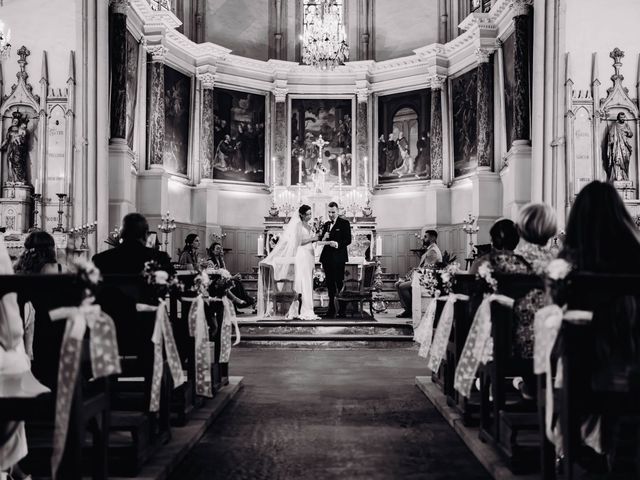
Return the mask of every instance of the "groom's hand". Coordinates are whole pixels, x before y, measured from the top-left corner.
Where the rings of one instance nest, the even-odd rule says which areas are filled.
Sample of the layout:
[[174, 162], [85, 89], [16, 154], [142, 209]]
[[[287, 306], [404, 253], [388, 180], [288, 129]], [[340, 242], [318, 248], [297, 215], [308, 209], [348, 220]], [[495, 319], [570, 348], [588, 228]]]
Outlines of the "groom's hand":
[[329, 247], [330, 246], [334, 248], [338, 248], [338, 242], [334, 241], [332, 241], [329, 243]]

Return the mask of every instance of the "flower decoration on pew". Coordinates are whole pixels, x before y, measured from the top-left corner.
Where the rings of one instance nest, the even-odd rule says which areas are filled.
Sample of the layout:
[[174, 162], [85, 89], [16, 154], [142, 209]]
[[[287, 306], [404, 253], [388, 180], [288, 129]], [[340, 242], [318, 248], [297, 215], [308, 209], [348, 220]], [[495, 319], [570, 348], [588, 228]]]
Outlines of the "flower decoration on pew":
[[202, 270], [194, 277], [192, 289], [204, 297], [208, 297], [208, 288], [211, 282], [210, 278], [206, 271]]
[[91, 261], [79, 259], [72, 264], [71, 272], [76, 274], [80, 284], [84, 289], [83, 298], [87, 298], [94, 295], [101, 280], [102, 279], [100, 271]]
[[477, 274], [477, 278], [483, 280], [486, 286], [491, 293], [496, 293], [498, 289], [498, 284], [497, 280], [493, 276], [494, 270], [489, 262], [485, 261], [479, 266]]
[[420, 275], [419, 279], [420, 285], [425, 293], [430, 297], [437, 297], [441, 294], [440, 287], [440, 283], [438, 278], [437, 273], [433, 268], [425, 268], [420, 270]]
[[460, 265], [456, 262], [452, 262], [447, 265], [443, 268], [438, 271], [440, 279], [440, 286], [443, 294], [447, 295], [447, 294], [451, 293], [455, 284], [455, 275], [460, 272]]
[[545, 271], [547, 288], [553, 299], [556, 304], [562, 305], [566, 302], [565, 295], [568, 283], [568, 279], [573, 269], [572, 264], [564, 259], [555, 259], [549, 263]]
[[153, 291], [154, 296], [157, 298], [162, 298], [173, 292], [179, 292], [183, 291], [183, 285], [175, 275], [170, 275], [157, 261], [149, 261], [145, 262], [142, 274], [147, 283]]

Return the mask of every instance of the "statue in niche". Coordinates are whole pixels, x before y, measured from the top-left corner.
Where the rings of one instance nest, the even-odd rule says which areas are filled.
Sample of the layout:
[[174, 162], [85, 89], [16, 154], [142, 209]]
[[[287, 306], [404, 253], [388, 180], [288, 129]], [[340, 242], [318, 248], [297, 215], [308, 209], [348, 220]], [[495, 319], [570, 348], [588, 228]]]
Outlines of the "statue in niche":
[[607, 160], [607, 175], [609, 181], [629, 181], [629, 167], [632, 148], [630, 139], [634, 135], [626, 122], [625, 113], [620, 111], [617, 116], [616, 121], [609, 129], [608, 137]]
[[27, 177], [28, 145], [28, 138], [27, 125], [29, 121], [27, 114], [23, 115], [18, 111], [12, 113], [12, 119], [11, 124], [7, 130], [4, 140], [0, 146], [0, 151], [7, 151], [7, 161], [9, 168], [8, 181], [15, 183], [22, 184], [26, 183]]

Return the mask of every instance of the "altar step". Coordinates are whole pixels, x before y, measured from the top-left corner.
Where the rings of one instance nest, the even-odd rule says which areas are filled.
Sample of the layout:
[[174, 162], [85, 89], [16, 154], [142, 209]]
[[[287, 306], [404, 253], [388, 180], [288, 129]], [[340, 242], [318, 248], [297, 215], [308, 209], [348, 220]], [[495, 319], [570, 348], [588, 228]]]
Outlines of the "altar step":
[[240, 323], [241, 339], [240, 347], [260, 348], [277, 347], [284, 348], [296, 347], [317, 348], [355, 348], [359, 347], [372, 348], [413, 348], [413, 328], [411, 324], [388, 321], [354, 320], [337, 319], [337, 320], [304, 321], [269, 320], [253, 321], [244, 321]]

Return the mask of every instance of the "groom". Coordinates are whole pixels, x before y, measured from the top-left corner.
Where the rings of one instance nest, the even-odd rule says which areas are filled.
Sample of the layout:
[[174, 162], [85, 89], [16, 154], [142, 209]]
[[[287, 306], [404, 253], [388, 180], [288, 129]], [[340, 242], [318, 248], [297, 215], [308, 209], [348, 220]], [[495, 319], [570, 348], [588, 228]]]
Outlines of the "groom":
[[[337, 242], [337, 247], [325, 246], [320, 257], [321, 262], [324, 270], [329, 297], [329, 306], [326, 317], [331, 318], [336, 317], [335, 300], [336, 293], [341, 291], [343, 284], [345, 269], [345, 265], [348, 260], [347, 246], [351, 243], [351, 227], [349, 221], [338, 216], [338, 206], [336, 202], [330, 202], [328, 205], [328, 215], [329, 221], [325, 223], [319, 236], [319, 240], [329, 241], [333, 241]], [[343, 307], [344, 306], [340, 305], [338, 315], [340, 317], [344, 316]]]

